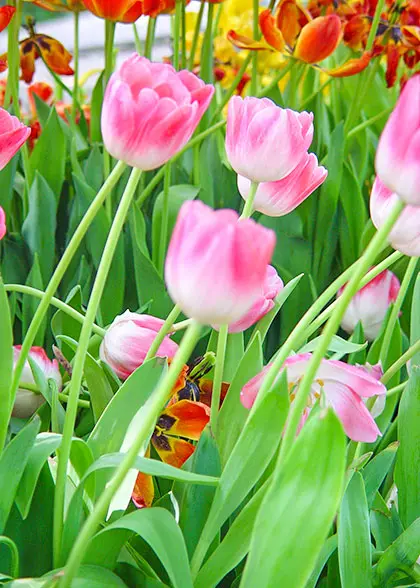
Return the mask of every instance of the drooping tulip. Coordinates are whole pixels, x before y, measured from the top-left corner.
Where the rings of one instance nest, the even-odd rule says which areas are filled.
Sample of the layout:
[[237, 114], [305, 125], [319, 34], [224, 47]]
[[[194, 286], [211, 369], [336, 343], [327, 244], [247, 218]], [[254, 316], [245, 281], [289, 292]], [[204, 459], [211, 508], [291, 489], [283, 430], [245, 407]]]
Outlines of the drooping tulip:
[[375, 163], [377, 175], [389, 190], [396, 193], [406, 203], [415, 206], [420, 206], [420, 75], [415, 75], [406, 83], [395, 108], [389, 118], [381, 135], [376, 153]]
[[206, 84], [192, 73], [185, 70], [178, 72], [169, 64], [154, 63], [143, 57], [133, 53], [111, 77], [105, 96], [102, 111], [102, 132], [106, 148], [112, 156], [142, 170], [152, 170], [164, 164], [183, 148], [192, 135], [209, 104], [214, 92], [214, 87]]
[[[36, 385], [30, 365], [26, 360], [20, 379], [19, 388], [17, 392], [12, 412], [12, 416], [20, 418], [28, 418], [45, 402], [44, 398], [40, 393], [36, 393], [29, 389]], [[62, 380], [57, 360], [50, 360], [47, 355], [44, 349], [40, 347], [32, 347], [29, 353], [29, 357], [36, 363], [43, 373], [46, 379], [52, 379], [56, 381], [59, 391], [61, 391], [62, 384]], [[13, 362], [15, 367], [21, 351], [21, 345], [13, 346]]]
[[22, 146], [28, 138], [31, 132], [30, 128], [24, 125], [17, 117], [10, 115], [7, 111], [0, 107], [0, 170], [4, 168], [7, 164]]
[[[254, 209], [267, 215], [275, 217], [282, 216], [288, 214], [298, 206], [323, 183], [328, 174], [327, 170], [322, 166], [318, 166], [318, 160], [314, 154], [306, 154], [300, 164], [289, 174], [282, 179], [275, 182], [267, 182], [259, 184], [254, 201]], [[247, 200], [249, 194], [251, 183], [248, 179], [242, 176], [238, 175], [238, 188], [242, 197]]]
[[266, 98], [261, 99], [252, 97], [243, 98], [234, 95], [229, 101], [227, 122], [226, 141], [227, 156], [232, 167], [236, 172], [254, 182], [271, 182], [279, 180], [290, 174], [305, 157], [313, 136], [313, 113], [303, 112], [299, 113], [289, 109], [284, 109], [276, 105], [270, 100]]
[[[388, 240], [394, 249], [398, 250], [406, 255], [415, 257], [420, 256], [420, 207], [407, 205], [400, 215], [388, 236]], [[394, 193], [383, 184], [379, 177], [376, 177], [371, 193], [370, 200], [370, 213], [372, 221], [376, 228], [380, 228], [396, 205], [399, 199], [398, 195]]]
[[[151, 345], [164, 322], [159, 318], [127, 311], [115, 319], [108, 329], [100, 347], [100, 359], [108, 364], [119, 377], [124, 380], [130, 376], [144, 361]], [[166, 335], [156, 354], [159, 357], [167, 357], [172, 359], [179, 346]]]
[[[327, 403], [331, 405], [342, 423], [346, 435], [354, 441], [373, 443], [381, 433], [361, 398], [386, 395], [386, 387], [363, 369], [338, 361], [324, 359], [319, 368], [312, 386], [307, 405], [300, 424], [300, 429], [304, 424], [311, 409], [323, 392]], [[283, 367], [287, 369], [287, 374], [292, 404], [296, 395], [300, 381], [304, 375], [311, 357], [310, 352], [289, 357], [285, 362]], [[251, 408], [258, 394], [265, 376], [271, 366], [267, 365], [264, 369], [247, 383], [241, 391], [241, 402], [247, 408]]]
[[4, 211], [2, 207], [0, 207], [0, 241], [5, 236], [7, 228], [6, 227], [6, 216]]
[[203, 324], [221, 325], [234, 323], [243, 317], [263, 294], [267, 267], [272, 255], [275, 243], [275, 233], [250, 220], [242, 220], [238, 222], [238, 214], [232, 210], [213, 210], [199, 201], [187, 201], [181, 207], [169, 246], [165, 269], [165, 278], [170, 296], [181, 308], [185, 314]]
[[72, 56], [62, 44], [57, 40], [45, 34], [38, 34], [32, 31], [29, 37], [20, 42], [20, 54], [21, 78], [27, 83], [31, 83], [35, 72], [35, 62], [41, 57], [52, 71], [60, 75], [74, 75], [74, 70], [69, 66], [72, 60]]
[[[390, 270], [384, 270], [356, 293], [347, 308], [341, 323], [342, 328], [348, 333], [352, 333], [359, 321], [362, 325], [365, 336], [368, 340], [372, 341], [379, 335], [381, 328], [389, 307], [396, 299], [400, 288], [400, 283], [397, 277]], [[338, 298], [343, 292], [345, 286], [338, 291], [337, 296]]]

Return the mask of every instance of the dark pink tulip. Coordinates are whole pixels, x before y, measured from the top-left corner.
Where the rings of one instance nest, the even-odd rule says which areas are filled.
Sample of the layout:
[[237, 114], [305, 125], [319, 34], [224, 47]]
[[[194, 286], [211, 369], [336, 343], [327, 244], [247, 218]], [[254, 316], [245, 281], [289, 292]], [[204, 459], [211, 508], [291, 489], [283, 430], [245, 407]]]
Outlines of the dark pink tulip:
[[10, 115], [7, 111], [0, 107], [0, 170], [4, 168], [7, 164], [23, 145], [31, 133], [31, 130], [20, 121], [17, 117]]

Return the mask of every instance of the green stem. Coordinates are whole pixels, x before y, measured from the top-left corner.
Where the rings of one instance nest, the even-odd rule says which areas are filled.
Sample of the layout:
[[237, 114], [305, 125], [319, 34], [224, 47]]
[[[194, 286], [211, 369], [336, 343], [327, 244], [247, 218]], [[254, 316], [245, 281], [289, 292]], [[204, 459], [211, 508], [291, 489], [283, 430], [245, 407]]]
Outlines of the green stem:
[[420, 351], [420, 339], [415, 344], [410, 347], [397, 361], [388, 368], [381, 379], [382, 383], [386, 384], [414, 355]]
[[[115, 22], [105, 20], [105, 38], [104, 57], [105, 61], [104, 78], [104, 92], [112, 74], [114, 63], [114, 52]], [[105, 179], [109, 176], [111, 169], [111, 158], [104, 145], [103, 150], [104, 177]], [[108, 198], [106, 202], [106, 210], [108, 219], [112, 219], [112, 199]]]
[[70, 588], [84, 557], [88, 543], [106, 514], [109, 504], [129, 471], [132, 467], [137, 456], [151, 435], [157, 419], [168, 398], [180, 372], [191, 354], [198, 340], [201, 328], [197, 323], [193, 323], [186, 333], [166, 375], [161, 379], [157, 387], [144, 406], [144, 416], [138, 433], [124, 459], [118, 467], [110, 481], [102, 493], [78, 535], [70, 555], [60, 583], [60, 588]]
[[134, 167], [114, 218], [105, 246], [97, 272], [79, 339], [73, 366], [73, 371], [69, 391], [69, 399], [64, 424], [62, 441], [58, 455], [58, 463], [54, 507], [54, 559], [56, 567], [59, 565], [62, 536], [67, 471], [72, 439], [77, 413], [77, 406], [83, 375], [85, 360], [89, 345], [92, 329], [118, 242], [122, 232], [128, 211], [131, 204], [142, 172]]
[[[90, 402], [86, 400], [79, 399], [78, 402], [78, 407], [83, 408], [90, 408]], [[69, 402], [69, 396], [66, 395], [59, 392], [58, 397], [62, 402], [67, 403]]]
[[181, 69], [185, 69], [186, 67], [187, 56], [186, 53], [186, 33], [187, 35], [186, 26], [186, 0], [181, 0], [181, 61], [180, 65]]
[[297, 394], [289, 413], [285, 431], [279, 454], [279, 463], [284, 463], [284, 459], [288, 454], [295, 438], [299, 423], [309, 395], [313, 381], [330, 342], [337, 330], [348, 305], [358, 289], [361, 280], [379, 252], [385, 244], [388, 235], [405, 206], [403, 202], [399, 201], [382, 226], [374, 236], [363, 254], [356, 264], [350, 280], [339, 298], [335, 309], [326, 325], [321, 338], [299, 386]]
[[408, 290], [409, 286], [417, 265], [418, 257], [412, 257], [409, 262], [399, 291], [391, 312], [387, 325], [382, 343], [380, 355], [383, 367], [387, 367], [387, 358], [392, 336], [396, 322], [397, 322], [400, 311]]
[[19, 552], [17, 547], [13, 540], [6, 536], [2, 535], [0, 537], [0, 544], [6, 545], [9, 549], [10, 553], [10, 568], [11, 572], [10, 575], [14, 578], [19, 578]]
[[180, 45], [180, 32], [181, 20], [182, 4], [182, 0], [176, 0], [175, 9], [175, 13], [173, 23], [173, 35], [172, 33], [173, 41], [173, 67], [177, 70], [179, 69]]
[[211, 403], [210, 425], [214, 435], [217, 428], [217, 423], [220, 406], [220, 402], [222, 386], [226, 351], [228, 334], [228, 325], [222, 325], [219, 330], [217, 347], [216, 360], [212, 392]]
[[[20, 379], [27, 357], [36, 335], [48, 309], [52, 299], [80, 244], [86, 233], [102, 206], [106, 198], [121, 176], [126, 166], [123, 162], [119, 162], [91, 204], [82, 220], [79, 224], [69, 244], [56, 268], [43, 297], [35, 313], [23, 342], [20, 354], [15, 367], [10, 396], [11, 400], [11, 407], [13, 406]], [[7, 431], [0, 430], [0, 450], [4, 447]]]
[[[251, 83], [251, 87], [250, 92], [251, 96], [257, 96], [258, 92], [258, 51], [254, 51], [252, 55], [252, 64]], [[260, 36], [259, 31], [259, 0], [253, 0], [253, 36], [255, 41], [258, 41]]]
[[156, 18], [149, 17], [146, 37], [145, 46], [145, 51], [144, 56], [149, 59], [151, 59], [156, 27]]
[[205, 5], [205, 0], [201, 0], [201, 3], [196, 22], [194, 32], [189, 59], [189, 70], [193, 70], [195, 63], [195, 56], [199, 39], [204, 11]]
[[250, 51], [246, 58], [242, 64], [232, 83], [229, 88], [225, 93], [223, 99], [217, 108], [215, 112], [212, 117], [211, 122], [218, 118], [234, 93], [238, 86], [252, 58], [252, 54]]
[[178, 322], [173, 325], [173, 330], [176, 332], [186, 329], [191, 323], [194, 320], [192, 319], [186, 319], [186, 320]]
[[249, 193], [244, 205], [244, 207], [240, 219], [247, 219], [251, 217], [254, 211], [254, 202], [258, 187], [258, 182], [251, 182]]
[[214, 8], [214, 4], [210, 3], [208, 5], [208, 13], [207, 24], [203, 42], [201, 60], [200, 78], [207, 83], [213, 83], [214, 79], [213, 72], [213, 28]]
[[167, 163], [165, 167], [162, 212], [160, 227], [160, 239], [158, 255], [158, 270], [162, 276], [164, 273], [164, 267], [167, 242], [167, 236], [169, 224], [169, 193], [171, 181], [171, 163]]
[[156, 354], [161, 344], [165, 338], [173, 329], [174, 324], [179, 315], [181, 311], [178, 305], [175, 305], [157, 334], [146, 356], [145, 361], [154, 357]]
[[259, 91], [257, 95], [261, 98], [265, 96], [270, 93], [273, 89], [277, 87], [279, 82], [287, 75], [298, 62], [294, 58], [289, 58], [289, 62], [285, 68], [280, 71], [278, 75], [274, 77], [274, 78], [269, 85], [263, 88]]
[[142, 44], [137, 28], [136, 23], [133, 23], [133, 30], [135, 41], [136, 52], [140, 55], [143, 53], [142, 48]]
[[[50, 304], [65, 313], [72, 318], [82, 324], [84, 323], [85, 316], [64, 302], [54, 297], [51, 297]], [[18, 284], [5, 284], [5, 290], [9, 292], [17, 292], [29, 295], [42, 300], [44, 296], [44, 291], [27, 286]], [[93, 326], [93, 332], [103, 338], [107, 331], [95, 324]]]
[[72, 112], [74, 121], [76, 121], [79, 103], [79, 37], [80, 39], [79, 30], [79, 10], [74, 13], [74, 52], [73, 56], [74, 66], [74, 78], [73, 95], [73, 99]]
[[309, 103], [321, 92], [332, 82], [334, 78], [331, 77], [325, 81], [321, 86], [309, 96], [304, 99], [300, 104], [300, 109], [302, 109]]
[[359, 132], [372, 125], [379, 120], [385, 116], [387, 116], [393, 111], [393, 106], [384, 110], [378, 114], [370, 118], [362, 123], [358, 125], [348, 132], [348, 138], [358, 134]]

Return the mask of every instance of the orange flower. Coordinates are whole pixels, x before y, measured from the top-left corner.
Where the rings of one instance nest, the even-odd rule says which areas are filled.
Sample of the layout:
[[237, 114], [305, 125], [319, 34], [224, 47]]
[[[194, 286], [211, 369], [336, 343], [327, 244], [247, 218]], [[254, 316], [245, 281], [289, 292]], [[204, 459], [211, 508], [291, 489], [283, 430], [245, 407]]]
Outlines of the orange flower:
[[30, 2], [46, 10], [54, 12], [78, 12], [82, 11], [86, 9], [82, 1], [83, 0], [27, 0], [25, 1]]
[[86, 8], [98, 17], [114, 21], [129, 23], [135, 22], [141, 15], [156, 17], [162, 13], [172, 12], [175, 8], [176, 0], [82, 0]]
[[6, 5], [6, 6], [0, 8], [0, 32], [4, 30], [7, 27], [11, 20], [16, 10], [13, 6]]
[[48, 83], [42, 82], [37, 82], [28, 87], [28, 96], [31, 113], [35, 119], [37, 115], [35, 100], [34, 95], [38, 96], [41, 100], [50, 105], [53, 95], [53, 89]]
[[56, 73], [62, 75], [74, 75], [73, 69], [69, 66], [72, 56], [59, 41], [49, 36], [41, 34], [32, 33], [30, 37], [20, 42], [20, 62], [22, 73], [21, 78], [27, 83], [31, 83], [35, 70], [35, 60], [42, 57], [50, 69]]

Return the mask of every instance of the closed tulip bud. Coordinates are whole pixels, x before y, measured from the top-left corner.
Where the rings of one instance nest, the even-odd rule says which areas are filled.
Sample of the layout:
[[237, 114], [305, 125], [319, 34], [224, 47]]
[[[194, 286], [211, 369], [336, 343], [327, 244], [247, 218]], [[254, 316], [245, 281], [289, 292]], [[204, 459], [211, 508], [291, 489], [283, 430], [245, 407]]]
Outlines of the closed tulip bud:
[[[289, 213], [302, 203], [307, 197], [323, 183], [328, 174], [327, 170], [322, 166], [318, 166], [318, 162], [315, 154], [306, 154], [303, 160], [292, 172], [282, 179], [275, 182], [259, 183], [254, 201], [254, 209], [266, 215], [276, 217], [285, 215]], [[247, 200], [251, 185], [251, 181], [246, 178], [238, 175], [238, 188], [242, 197]]]
[[[388, 240], [393, 248], [403, 253], [408, 256], [416, 257], [420, 256], [420, 207], [407, 205], [400, 215], [388, 236]], [[370, 200], [370, 213], [372, 221], [377, 229], [381, 227], [399, 200], [399, 197], [384, 185], [378, 176], [373, 185]]]
[[102, 111], [102, 132], [106, 148], [112, 156], [142, 170], [152, 170], [164, 164], [183, 148], [191, 137], [210, 102], [214, 92], [214, 87], [206, 84], [192, 73], [185, 70], [178, 72], [169, 64], [154, 63], [133, 53], [111, 77], [106, 90]]
[[[130, 376], [144, 361], [151, 346], [164, 321], [155, 317], [127, 311], [115, 319], [108, 329], [100, 347], [100, 358], [111, 367], [118, 377], [124, 380]], [[172, 359], [179, 347], [176, 343], [166, 336], [155, 355]]]
[[0, 107], [0, 170], [4, 168], [7, 164], [22, 146], [31, 134], [30, 128], [21, 123], [17, 117], [10, 115], [7, 111]]
[[279, 180], [290, 174], [305, 157], [313, 137], [313, 113], [303, 112], [299, 113], [292, 110], [279, 107], [270, 100], [251, 97], [242, 98], [234, 95], [229, 102], [227, 122], [226, 143], [227, 156], [232, 167], [236, 172], [254, 182], [271, 182]]
[[[28, 418], [33, 415], [36, 411], [44, 402], [44, 397], [39, 393], [35, 393], [32, 389], [36, 384], [29, 361], [26, 361], [20, 378], [19, 388], [17, 392], [12, 412], [12, 416], [20, 418]], [[32, 347], [29, 353], [29, 357], [36, 363], [43, 373], [46, 379], [52, 379], [56, 381], [59, 391], [61, 391], [62, 385], [62, 381], [57, 360], [50, 360], [47, 355], [44, 349], [40, 347]], [[13, 346], [13, 362], [15, 366], [21, 351], [21, 346]]]
[[[341, 323], [342, 328], [348, 333], [352, 333], [359, 322], [361, 323], [367, 340], [374, 340], [378, 335], [390, 305], [396, 300], [400, 287], [400, 283], [397, 277], [389, 270], [385, 270], [373, 279], [356, 293], [348, 306]], [[346, 287], [345, 286], [336, 293], [338, 298]]]
[[397, 194], [405, 203], [420, 207], [420, 75], [415, 75], [406, 83], [395, 108], [389, 118], [379, 141], [375, 162], [377, 174], [386, 187]]
[[234, 323], [243, 317], [263, 294], [267, 267], [272, 255], [275, 243], [275, 233], [250, 220], [238, 220], [238, 214], [232, 210], [213, 210], [199, 201], [187, 201], [181, 207], [168, 250], [165, 268], [165, 278], [170, 296], [180, 307], [185, 314], [203, 324], [221, 325]]
[[332, 15], [318, 17], [308, 23], [303, 27], [297, 40], [293, 55], [298, 59], [310, 64], [322, 61], [333, 53], [339, 44], [342, 36], [342, 31], [340, 18], [333, 13]]
[[82, 0], [86, 8], [95, 15], [101, 18], [118, 22], [131, 23], [136, 21], [143, 14], [142, 1], [140, 0]]
[[2, 207], [0, 207], [0, 241], [5, 236], [6, 232], [6, 217], [4, 211]]

